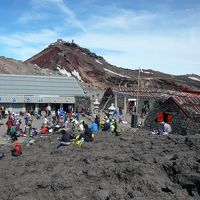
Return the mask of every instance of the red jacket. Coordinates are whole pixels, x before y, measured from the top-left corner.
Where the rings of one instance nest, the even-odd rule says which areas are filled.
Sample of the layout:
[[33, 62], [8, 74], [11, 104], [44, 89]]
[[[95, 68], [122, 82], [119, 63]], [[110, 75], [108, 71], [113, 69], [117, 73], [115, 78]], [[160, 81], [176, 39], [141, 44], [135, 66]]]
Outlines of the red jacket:
[[11, 128], [13, 124], [11, 120], [8, 120], [6, 123], [7, 127], [10, 129]]
[[19, 142], [17, 140], [14, 144], [14, 146], [13, 150], [16, 156], [17, 155], [21, 155], [22, 153], [22, 148]]

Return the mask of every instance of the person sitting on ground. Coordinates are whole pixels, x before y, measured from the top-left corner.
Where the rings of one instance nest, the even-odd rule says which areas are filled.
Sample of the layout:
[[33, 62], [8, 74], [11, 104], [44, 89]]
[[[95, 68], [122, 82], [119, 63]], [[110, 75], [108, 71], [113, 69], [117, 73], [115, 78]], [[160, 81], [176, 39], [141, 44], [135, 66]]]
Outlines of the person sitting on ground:
[[58, 149], [60, 146], [66, 146], [71, 144], [70, 135], [71, 130], [69, 127], [68, 129], [64, 130], [66, 129], [63, 129], [60, 131], [62, 135], [61, 136], [58, 140], [59, 140], [59, 144], [57, 146]]
[[171, 125], [163, 121], [159, 123], [163, 126], [163, 127], [153, 131], [152, 134], [163, 135], [169, 135], [167, 134], [171, 133], [172, 130]]
[[110, 121], [111, 120], [107, 119], [102, 129], [102, 131], [109, 131], [110, 129]]
[[48, 128], [46, 125], [45, 128], [44, 126], [41, 130], [41, 133], [42, 135], [47, 134], [49, 129]]
[[31, 137], [33, 137], [37, 135], [38, 133], [37, 128], [33, 128], [31, 132]]
[[172, 132], [172, 130], [171, 125], [163, 121], [159, 123], [163, 125], [163, 131], [162, 135], [167, 135]]
[[106, 121], [108, 118], [106, 115], [103, 119], [102, 117], [101, 124], [101, 128], [102, 130], [104, 126], [106, 122]]
[[82, 120], [79, 125], [78, 129], [79, 131], [83, 131], [84, 130], [84, 126], [85, 122], [86, 121]]
[[91, 123], [91, 128], [92, 132], [93, 132], [97, 133], [99, 130], [98, 125], [94, 120], [92, 124]]
[[84, 124], [84, 129], [85, 129], [83, 133], [81, 133], [78, 139], [80, 140], [80, 139], [84, 138], [84, 141], [88, 142], [92, 142], [93, 140], [92, 134], [92, 130], [89, 128], [87, 124]]
[[98, 114], [97, 113], [94, 120], [98, 127], [98, 131], [100, 128], [100, 118]]
[[22, 153], [22, 148], [20, 143], [16, 140], [17, 141], [14, 141], [11, 152], [13, 156], [20, 156]]

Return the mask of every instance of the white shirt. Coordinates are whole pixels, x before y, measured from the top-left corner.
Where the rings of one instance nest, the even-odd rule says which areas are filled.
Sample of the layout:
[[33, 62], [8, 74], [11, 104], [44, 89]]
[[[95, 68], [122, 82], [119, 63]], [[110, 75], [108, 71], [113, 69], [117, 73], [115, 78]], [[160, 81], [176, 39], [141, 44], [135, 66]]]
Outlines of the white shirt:
[[169, 133], [172, 131], [171, 125], [167, 123], [165, 123], [164, 126], [164, 132]]

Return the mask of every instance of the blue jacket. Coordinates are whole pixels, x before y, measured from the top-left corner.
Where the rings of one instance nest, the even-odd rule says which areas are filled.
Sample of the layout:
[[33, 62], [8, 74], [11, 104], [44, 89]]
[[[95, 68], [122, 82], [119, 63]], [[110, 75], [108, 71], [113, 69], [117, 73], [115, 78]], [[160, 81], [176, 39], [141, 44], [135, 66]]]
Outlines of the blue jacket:
[[98, 132], [99, 130], [98, 129], [98, 125], [96, 123], [92, 123], [91, 128], [92, 131], [94, 132]]

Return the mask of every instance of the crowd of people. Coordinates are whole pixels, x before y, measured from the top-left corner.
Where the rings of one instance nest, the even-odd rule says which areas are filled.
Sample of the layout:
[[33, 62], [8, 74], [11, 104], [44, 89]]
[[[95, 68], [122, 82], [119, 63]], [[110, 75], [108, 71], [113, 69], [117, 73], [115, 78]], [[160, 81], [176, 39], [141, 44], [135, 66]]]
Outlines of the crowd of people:
[[[62, 109], [59, 109], [55, 114], [51, 114], [51, 112], [46, 112], [44, 116], [40, 116], [37, 112], [34, 116], [29, 112], [24, 112], [23, 116], [16, 113], [10, 113], [9, 111], [6, 117], [6, 122], [5, 124], [7, 127], [6, 135], [9, 137], [12, 143], [12, 149], [11, 151], [13, 156], [18, 156], [22, 154], [22, 149], [21, 145], [18, 140], [21, 137], [25, 138], [22, 140], [25, 145], [29, 145], [34, 143], [38, 140], [35, 138], [41, 137], [48, 136], [55, 133], [59, 133], [61, 135], [58, 139], [58, 145], [55, 147], [59, 148], [61, 146], [66, 146], [72, 143], [80, 146], [84, 142], [92, 142], [94, 138], [95, 134], [101, 131], [106, 132], [111, 132], [118, 136], [117, 127], [117, 120], [105, 114], [101, 121], [98, 113], [93, 116], [92, 122], [90, 126], [85, 121], [80, 112], [73, 112], [71, 111], [67, 113]], [[43, 120], [40, 128], [34, 127], [33, 120]]]
[[[70, 145], [72, 143], [77, 145], [81, 145], [85, 142], [92, 142], [96, 133], [101, 132], [111, 132], [117, 136], [119, 135], [118, 128], [118, 123], [120, 123], [122, 114], [120, 110], [116, 110], [111, 116], [108, 112], [101, 119], [98, 113], [93, 115], [92, 121], [90, 127], [86, 122], [84, 117], [84, 113], [78, 112], [74, 112], [70, 111], [67, 113], [61, 108], [54, 114], [52, 114], [50, 109], [47, 109], [43, 116], [38, 113], [33, 114], [29, 112], [21, 113], [12, 113], [8, 112], [7, 114], [0, 114], [0, 126], [3, 125], [1, 120], [3, 117], [7, 119], [5, 124], [7, 127], [6, 133], [12, 142], [12, 149], [11, 151], [13, 156], [18, 156], [22, 154], [22, 149], [21, 145], [18, 141], [19, 137], [24, 137], [23, 144], [28, 145], [35, 143], [37, 138], [48, 136], [55, 133], [59, 133], [57, 148], [64, 146]], [[153, 134], [162, 135], [166, 135], [172, 132], [171, 125], [163, 121], [164, 122], [160, 122], [160, 128], [152, 132]], [[40, 128], [33, 126], [33, 120], [43, 120]], [[21, 122], [24, 120], [24, 123]]]

